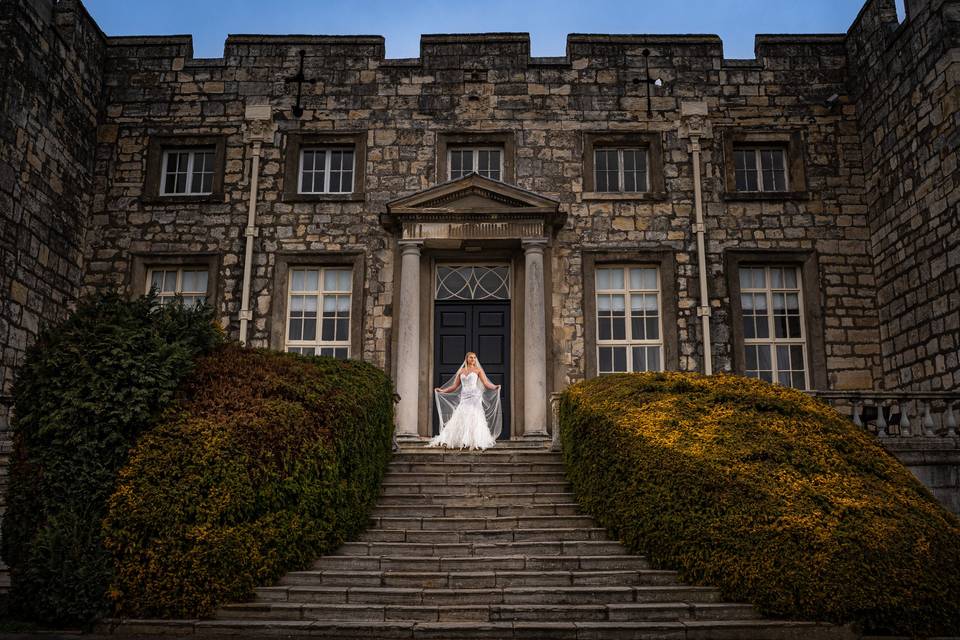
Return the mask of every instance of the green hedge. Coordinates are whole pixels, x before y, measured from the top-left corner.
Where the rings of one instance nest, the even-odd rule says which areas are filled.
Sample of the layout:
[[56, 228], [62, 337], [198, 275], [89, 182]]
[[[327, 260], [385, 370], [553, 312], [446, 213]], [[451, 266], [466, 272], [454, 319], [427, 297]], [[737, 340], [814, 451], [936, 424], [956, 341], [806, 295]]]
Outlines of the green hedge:
[[219, 604], [251, 598], [256, 586], [273, 582], [286, 571], [306, 568], [317, 556], [330, 551], [365, 527], [390, 456], [393, 425], [393, 386], [388, 376], [371, 364], [227, 347], [201, 360], [187, 384], [177, 409], [139, 441], [120, 477], [104, 526], [106, 545], [115, 558], [115, 577], [110, 592], [119, 615], [139, 617], [203, 617], [211, 615]]
[[670, 373], [611, 375], [572, 385], [562, 396], [559, 416], [565, 463], [583, 509], [622, 539], [632, 552], [647, 554], [658, 567], [677, 569], [686, 581], [719, 586], [725, 599], [751, 602], [767, 615], [858, 624], [867, 629], [908, 634], [960, 634], [960, 521], [938, 504], [929, 492], [870, 436], [830, 408], [798, 391], [738, 377]]
[[42, 330], [19, 370], [15, 385], [15, 452], [11, 470], [7, 512], [3, 520], [3, 557], [11, 569], [11, 613], [21, 618], [51, 623], [88, 623], [110, 610], [105, 594], [112, 572], [112, 562], [101, 543], [101, 522], [120, 467], [125, 463], [130, 445], [172, 399], [180, 379], [189, 372], [195, 357], [222, 342], [222, 334], [212, 321], [212, 310], [174, 305], [159, 307], [152, 296], [129, 301], [113, 293], [84, 301], [63, 324]]

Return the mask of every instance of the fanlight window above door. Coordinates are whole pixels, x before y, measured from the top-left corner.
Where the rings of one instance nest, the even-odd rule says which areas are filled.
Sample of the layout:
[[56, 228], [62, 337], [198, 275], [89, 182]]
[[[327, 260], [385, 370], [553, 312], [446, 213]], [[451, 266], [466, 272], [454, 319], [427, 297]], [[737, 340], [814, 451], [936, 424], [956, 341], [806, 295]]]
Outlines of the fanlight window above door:
[[436, 300], [446, 301], [455, 300], [510, 300], [509, 281], [509, 266], [490, 266], [472, 265], [462, 266], [442, 265], [437, 267], [436, 276]]

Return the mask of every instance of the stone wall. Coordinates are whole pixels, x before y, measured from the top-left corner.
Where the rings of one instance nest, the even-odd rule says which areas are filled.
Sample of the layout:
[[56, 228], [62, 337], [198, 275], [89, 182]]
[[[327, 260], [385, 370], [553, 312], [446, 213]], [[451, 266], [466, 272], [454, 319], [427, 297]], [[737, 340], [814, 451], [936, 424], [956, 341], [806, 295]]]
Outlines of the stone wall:
[[[88, 286], [144, 286], [130, 281], [132, 254], [150, 252], [210, 252], [220, 256], [218, 309], [225, 324], [237, 332], [251, 146], [244, 142], [243, 112], [251, 103], [272, 105], [274, 134], [263, 148], [253, 289], [253, 343], [268, 347], [274, 290], [273, 274], [278, 254], [291, 251], [360, 252], [365, 258], [364, 358], [390, 369], [397, 242], [378, 222], [387, 202], [443, 181], [436, 175], [438, 140], [448, 132], [506, 132], [514, 140], [516, 185], [559, 201], [569, 220], [549, 252], [552, 286], [550, 341], [556, 389], [585, 375], [583, 252], [592, 250], [629, 251], [665, 247], [676, 251], [675, 297], [681, 370], [701, 369], [702, 353], [696, 309], [698, 288], [693, 217], [693, 169], [680, 104], [692, 101], [706, 106], [703, 163], [715, 369], [731, 370], [732, 362], [724, 255], [727, 249], [806, 249], [814, 252], [824, 327], [828, 385], [838, 388], [869, 387], [880, 378], [879, 338], [856, 112], [846, 99], [846, 49], [843, 36], [758, 37], [756, 61], [725, 60], [716, 36], [570, 36], [565, 58], [531, 58], [527, 34], [485, 34], [465, 36], [423, 36], [419, 59], [385, 60], [383, 40], [376, 37], [241, 36], [228, 38], [223, 59], [193, 60], [189, 38], [109, 38], [107, 47], [105, 108], [97, 155], [100, 186], [88, 254]], [[283, 162], [288, 133], [357, 131], [366, 135], [365, 195], [362, 199], [318, 202], [291, 202], [283, 196]], [[723, 132], [731, 128], [796, 132], [806, 166], [806, 191], [785, 199], [733, 200], [723, 187]], [[217, 202], [169, 203], [143, 197], [150, 137], [169, 134], [224, 135], [226, 142], [225, 192]], [[664, 193], [651, 197], [614, 198], [586, 191], [583, 172], [586, 132], [654, 132], [662, 138]], [[305, 53], [304, 115], [297, 119], [291, 111], [295, 86], [284, 81], [296, 73], [301, 48]], [[651, 76], [662, 78], [647, 113], [644, 49], [648, 49]], [[836, 107], [823, 103], [833, 93], [841, 95]]]
[[[42, 324], [62, 319], [76, 297], [82, 282], [85, 236], [94, 199], [94, 146], [101, 92], [104, 43], [102, 34], [79, 3], [64, 1], [54, 6], [53, 0], [9, 0], [0, 4], [0, 204], [0, 347], [0, 397], [9, 398], [15, 369]], [[7, 428], [6, 403], [0, 411], [0, 428]]]
[[958, 154], [960, 138], [960, 2], [939, 0], [907, 0], [907, 19], [899, 25], [893, 0], [869, 0], [848, 33], [847, 46], [851, 63], [851, 93], [856, 105], [864, 159], [872, 253], [874, 257], [882, 340], [883, 382], [887, 389], [951, 390], [960, 388], [960, 181]]

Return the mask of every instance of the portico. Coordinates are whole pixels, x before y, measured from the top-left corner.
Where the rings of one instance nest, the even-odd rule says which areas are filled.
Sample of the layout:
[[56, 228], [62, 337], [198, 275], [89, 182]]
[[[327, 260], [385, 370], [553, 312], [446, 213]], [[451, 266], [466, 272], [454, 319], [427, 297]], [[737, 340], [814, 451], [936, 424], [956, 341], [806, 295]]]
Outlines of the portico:
[[[546, 329], [551, 311], [546, 299], [550, 288], [549, 254], [553, 236], [565, 219], [556, 201], [516, 187], [473, 174], [388, 203], [382, 224], [396, 233], [400, 272], [395, 298], [394, 374], [400, 399], [396, 413], [398, 438], [423, 438], [432, 432], [432, 391], [441, 368], [437, 359], [442, 352], [437, 335], [445, 318], [434, 314], [441, 299], [443, 311], [452, 309], [450, 300], [463, 303], [464, 314], [450, 313], [453, 334], [443, 336], [453, 350], [477, 350], [477, 343], [508, 359], [502, 363], [505, 388], [514, 390], [505, 401], [512, 424], [504, 426], [511, 437], [546, 437], [549, 345]], [[497, 351], [498, 334], [482, 328], [495, 322], [495, 314], [476, 305], [484, 301], [498, 301], [498, 308], [509, 315], [504, 319], [505, 344]], [[438, 289], [438, 267], [464, 284], [453, 292]], [[469, 328], [458, 334], [455, 327], [457, 318], [478, 315]], [[499, 273], [504, 285], [493, 292], [481, 279], [496, 278]], [[476, 285], [466, 282], [474, 277]]]

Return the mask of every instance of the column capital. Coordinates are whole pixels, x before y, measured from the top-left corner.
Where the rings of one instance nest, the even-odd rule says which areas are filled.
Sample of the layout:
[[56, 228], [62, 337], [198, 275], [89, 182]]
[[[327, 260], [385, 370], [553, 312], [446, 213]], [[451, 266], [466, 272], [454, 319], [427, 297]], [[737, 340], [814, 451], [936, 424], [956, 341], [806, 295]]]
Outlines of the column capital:
[[423, 245], [423, 241], [417, 240], [401, 240], [399, 243], [402, 255], [415, 255], [419, 256], [421, 248]]
[[525, 253], [536, 252], [542, 253], [547, 244], [547, 240], [543, 238], [525, 238], [521, 240], [521, 247], [524, 249]]

